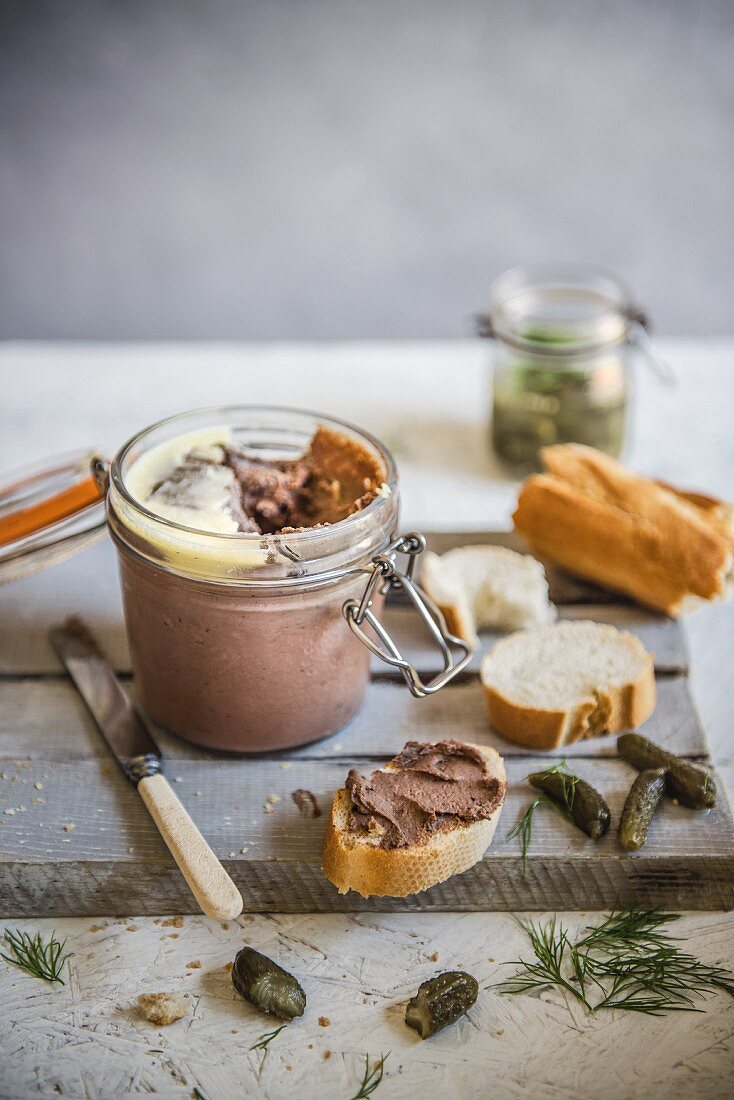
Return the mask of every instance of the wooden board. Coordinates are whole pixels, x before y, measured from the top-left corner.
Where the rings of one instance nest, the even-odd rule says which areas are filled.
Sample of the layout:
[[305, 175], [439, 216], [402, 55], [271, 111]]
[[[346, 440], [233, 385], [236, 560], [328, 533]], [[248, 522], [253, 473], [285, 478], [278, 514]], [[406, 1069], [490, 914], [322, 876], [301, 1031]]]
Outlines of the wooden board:
[[[618, 848], [613, 831], [596, 846], [551, 811], [539, 812], [528, 866], [523, 869], [518, 842], [504, 841], [533, 794], [523, 779], [551, 756], [569, 755], [575, 770], [605, 793], [616, 820], [634, 772], [616, 758], [614, 738], [599, 738], [538, 758], [507, 742], [488, 727], [475, 664], [461, 679], [430, 699], [414, 700], [400, 680], [379, 666], [360, 715], [335, 736], [292, 752], [254, 759], [228, 758], [199, 750], [156, 730], [169, 778], [242, 891], [250, 911], [590, 909], [630, 903], [687, 908], [728, 908], [734, 905], [734, 828], [722, 781], [718, 809], [699, 815], [666, 802], [656, 819], [648, 846], [633, 857]], [[77, 694], [62, 674], [45, 640], [48, 627], [72, 610], [81, 611], [98, 633], [126, 680], [129, 667], [110, 546], [99, 546], [82, 557], [0, 591], [0, 913], [16, 915], [196, 912], [195, 903], [135, 792], [121, 774]], [[325, 810], [351, 765], [369, 769], [397, 752], [408, 738], [432, 740], [451, 735], [495, 746], [506, 758], [510, 788], [495, 842], [479, 866], [445, 884], [409, 899], [361, 899], [355, 895], [340, 896], [319, 870], [324, 817], [304, 822], [289, 795], [297, 786], [311, 788]], [[561, 618], [593, 618], [632, 630], [655, 655], [659, 705], [643, 731], [681, 755], [705, 761], [709, 749], [688, 688], [686, 643], [681, 625], [595, 593], [559, 577], [553, 583]], [[435, 657], [407, 609], [396, 603], [388, 612], [390, 625], [424, 673], [436, 668]], [[433, 548], [498, 538], [488, 535], [431, 537]], [[279, 796], [273, 814], [262, 810], [268, 793]], [[80, 563], [86, 558], [87, 585], [83, 588]], [[485, 651], [495, 638], [487, 633], [481, 640]], [[74, 592], [75, 607], [69, 607], [67, 592]]]

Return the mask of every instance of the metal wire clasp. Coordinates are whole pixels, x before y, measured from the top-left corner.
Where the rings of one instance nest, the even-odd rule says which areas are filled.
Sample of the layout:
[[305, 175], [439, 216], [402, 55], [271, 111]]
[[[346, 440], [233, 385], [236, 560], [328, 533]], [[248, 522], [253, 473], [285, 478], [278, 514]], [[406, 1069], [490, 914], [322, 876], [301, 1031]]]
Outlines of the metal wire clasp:
[[[465, 667], [472, 658], [472, 648], [466, 641], [449, 633], [443, 616], [439, 610], [413, 580], [418, 555], [426, 548], [425, 536], [416, 532], [397, 537], [383, 552], [372, 559], [372, 568], [361, 600], [350, 599], [343, 604], [343, 613], [353, 633], [371, 652], [389, 665], [400, 670], [412, 694], [418, 698], [435, 693]], [[443, 669], [428, 682], [424, 682], [417, 670], [401, 653], [394, 641], [372, 611], [371, 606], [376, 593], [384, 594], [390, 589], [403, 589], [439, 648], [443, 661]], [[398, 571], [395, 560], [398, 553], [408, 554], [408, 564], [404, 573]], [[378, 645], [361, 627], [366, 622], [383, 645]], [[459, 650], [458, 660], [452, 650]]]

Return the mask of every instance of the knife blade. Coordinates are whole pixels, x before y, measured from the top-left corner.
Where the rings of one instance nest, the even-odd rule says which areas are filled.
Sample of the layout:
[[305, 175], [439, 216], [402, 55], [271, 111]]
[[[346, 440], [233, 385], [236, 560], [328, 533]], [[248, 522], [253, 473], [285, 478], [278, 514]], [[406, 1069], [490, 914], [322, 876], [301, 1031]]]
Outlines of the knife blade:
[[[95, 638], [80, 619], [74, 617], [67, 620], [64, 626], [52, 629], [49, 636], [53, 648], [64, 665], [108, 744], [126, 775], [134, 782], [136, 773], [147, 766], [151, 767], [151, 775], [162, 769], [161, 756], [157, 745], [134, 709], [120, 682], [103, 654]], [[147, 773], [143, 769], [140, 778]]]
[[163, 775], [161, 755], [157, 745], [135, 710], [128, 696], [87, 626], [78, 617], [71, 617], [63, 626], [52, 629], [49, 634], [51, 644], [66, 669], [126, 776], [136, 788], [204, 913], [216, 920], [232, 919], [242, 912], [242, 896]]

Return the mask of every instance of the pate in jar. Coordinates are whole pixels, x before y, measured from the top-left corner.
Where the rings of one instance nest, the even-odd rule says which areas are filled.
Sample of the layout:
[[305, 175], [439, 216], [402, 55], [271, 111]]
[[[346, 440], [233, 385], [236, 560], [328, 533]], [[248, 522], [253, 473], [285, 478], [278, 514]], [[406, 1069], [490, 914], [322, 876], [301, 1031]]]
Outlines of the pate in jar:
[[[419, 553], [419, 536], [396, 539], [399, 510], [398, 478], [392, 456], [377, 439], [346, 423], [295, 409], [235, 406], [191, 412], [165, 420], [139, 433], [122, 448], [110, 467], [107, 507], [108, 524], [118, 552], [124, 609], [136, 691], [141, 708], [154, 722], [187, 740], [218, 750], [257, 752], [283, 749], [325, 737], [345, 725], [360, 709], [369, 676], [370, 651], [400, 670], [415, 695], [428, 694], [466, 665], [468, 652], [456, 663], [448, 648], [462, 643], [446, 633], [411, 582], [413, 558], [406, 575], [396, 573], [395, 552]], [[379, 623], [386, 588], [401, 582], [445, 656], [444, 675], [424, 686]]]

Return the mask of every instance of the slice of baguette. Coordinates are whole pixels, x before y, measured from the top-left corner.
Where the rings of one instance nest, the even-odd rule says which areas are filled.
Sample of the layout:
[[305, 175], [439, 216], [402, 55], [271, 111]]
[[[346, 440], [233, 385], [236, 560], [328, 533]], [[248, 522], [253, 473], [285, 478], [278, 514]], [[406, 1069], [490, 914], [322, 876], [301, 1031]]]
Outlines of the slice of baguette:
[[579, 620], [563, 622], [533, 631], [516, 633], [498, 642], [482, 661], [481, 676], [490, 723], [508, 740], [531, 749], [546, 750], [603, 734], [635, 729], [652, 714], [656, 701], [653, 659], [635, 636], [608, 625]]
[[548, 473], [529, 477], [520, 490], [513, 523], [537, 554], [573, 573], [631, 597], [641, 603], [675, 617], [699, 602], [725, 598], [732, 592], [733, 543], [730, 508], [712, 498], [671, 489], [629, 471], [618, 462], [589, 447], [571, 444], [546, 447], [541, 454]]
[[[343, 895], [351, 889], [365, 897], [378, 896], [404, 897], [424, 890], [468, 869], [480, 860], [493, 839], [505, 797], [490, 818], [435, 833], [423, 844], [404, 848], [384, 849], [379, 846], [380, 838], [353, 832], [348, 825], [352, 807], [349, 792], [343, 787], [334, 796], [324, 842], [322, 865], [325, 875]], [[472, 745], [485, 758], [488, 775], [506, 785], [506, 774], [502, 757], [491, 747]], [[390, 761], [383, 770], [395, 770]]]
[[543, 567], [535, 558], [499, 546], [471, 545], [453, 549], [440, 556], [431, 552], [424, 552], [420, 578], [421, 586], [442, 612], [450, 632], [459, 636], [475, 647], [480, 643], [476, 632], [483, 628], [514, 630], [547, 624], [555, 619], [555, 610], [548, 600], [548, 586]]

